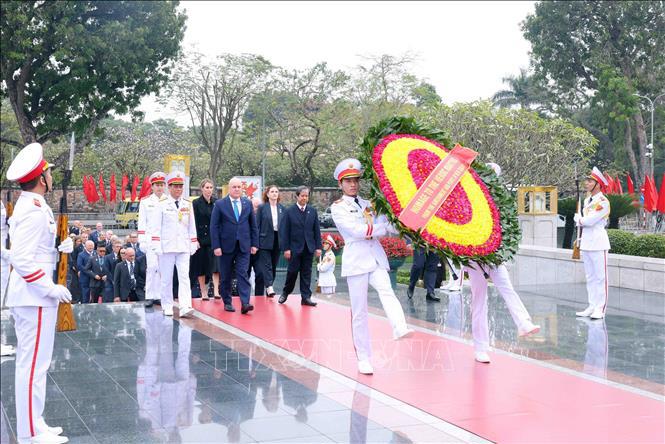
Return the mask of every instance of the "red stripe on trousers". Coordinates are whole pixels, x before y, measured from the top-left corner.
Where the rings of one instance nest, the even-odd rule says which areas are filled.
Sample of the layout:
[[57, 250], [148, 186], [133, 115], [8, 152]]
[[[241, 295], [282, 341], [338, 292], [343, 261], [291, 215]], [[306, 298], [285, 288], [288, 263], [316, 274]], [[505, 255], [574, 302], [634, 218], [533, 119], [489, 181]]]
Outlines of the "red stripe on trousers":
[[31, 436], [35, 436], [34, 430], [32, 410], [32, 396], [33, 380], [36, 362], [37, 355], [39, 346], [39, 340], [41, 331], [42, 313], [42, 307], [38, 307], [38, 321], [34, 352], [33, 357], [30, 374], [29, 383], [29, 400], [28, 398], [29, 406], [29, 418], [30, 430]]
[[608, 287], [607, 266], [607, 250], [605, 250], [604, 253], [604, 269], [605, 283], [604, 287], [605, 293], [605, 301], [603, 307], [603, 313], [605, 313], [608, 300]]

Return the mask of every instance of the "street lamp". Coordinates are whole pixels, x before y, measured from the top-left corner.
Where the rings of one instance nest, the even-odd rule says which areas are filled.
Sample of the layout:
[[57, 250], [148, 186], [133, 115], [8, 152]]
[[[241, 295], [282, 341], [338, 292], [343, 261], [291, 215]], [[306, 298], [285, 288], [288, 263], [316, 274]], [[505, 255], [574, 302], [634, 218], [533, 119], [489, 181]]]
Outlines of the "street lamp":
[[650, 170], [652, 177], [654, 174], [654, 136], [654, 120], [655, 104], [661, 97], [665, 96], [665, 93], [661, 94], [657, 96], [652, 100], [648, 97], [635, 93], [632, 95], [648, 100], [650, 105], [651, 120], [650, 127], [650, 135], [651, 143], [647, 145], [647, 150], [646, 157], [650, 157]]

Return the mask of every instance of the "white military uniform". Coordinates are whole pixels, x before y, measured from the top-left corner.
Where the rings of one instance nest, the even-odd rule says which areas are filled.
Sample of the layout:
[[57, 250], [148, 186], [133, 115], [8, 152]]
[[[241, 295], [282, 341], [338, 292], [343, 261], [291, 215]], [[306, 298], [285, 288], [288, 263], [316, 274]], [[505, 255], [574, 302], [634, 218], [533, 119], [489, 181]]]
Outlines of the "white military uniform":
[[4, 202], [0, 201], [0, 251], [1, 249], [0, 262], [1, 266], [0, 273], [1, 273], [0, 280], [0, 307], [4, 307], [4, 302], [9, 276], [10, 252], [7, 248], [8, 231], [7, 218], [7, 214]]
[[537, 326], [533, 325], [530, 315], [512, 285], [508, 271], [504, 265], [494, 266], [482, 265], [482, 269], [476, 262], [471, 262], [468, 267], [463, 268], [468, 272], [472, 294], [472, 302], [471, 306], [472, 316], [472, 334], [476, 351], [489, 351], [489, 338], [487, 292], [488, 286], [483, 270], [488, 274], [498, 292], [503, 298], [516, 326], [520, 335], [532, 332]]
[[388, 272], [389, 266], [387, 257], [378, 237], [397, 233], [384, 215], [377, 217], [367, 200], [358, 197], [358, 205], [351, 196], [345, 196], [331, 205], [331, 211], [334, 222], [344, 240], [345, 247], [342, 256], [342, 268], [341, 275], [347, 279], [351, 304], [354, 346], [359, 360], [368, 360], [371, 356], [370, 338], [367, 313], [368, 305], [367, 299], [368, 283], [378, 292], [380, 300], [393, 329], [393, 337], [399, 337], [408, 329], [402, 308], [393, 291]]
[[[17, 423], [16, 434], [19, 441], [29, 440], [40, 435], [49, 435], [48, 427], [43, 418], [46, 390], [47, 371], [50, 366], [53, 350], [59, 291], [70, 295], [67, 289], [54, 283], [53, 278], [57, 257], [55, 242], [57, 229], [53, 213], [41, 194], [23, 191], [18, 199], [12, 216], [9, 220], [9, 235], [14, 245], [21, 246], [13, 249], [10, 259], [13, 268], [10, 274], [6, 300], [6, 305], [10, 308], [15, 321], [15, 330], [17, 338], [15, 381], [15, 398]], [[27, 146], [18, 154], [7, 171], [7, 179], [27, 183], [26, 177], [37, 177], [51, 166], [43, 160], [41, 145], [35, 143]], [[58, 442], [54, 434], [51, 442]]]
[[159, 211], [159, 197], [153, 193], [140, 201], [139, 207], [138, 236], [140, 245], [145, 246], [146, 261], [146, 277], [145, 300], [160, 299], [161, 281], [159, 269], [159, 257], [152, 248], [146, 248], [152, 244], [154, 232], [154, 226], [159, 219], [158, 215]]
[[599, 311], [604, 314], [606, 309], [608, 298], [607, 263], [607, 256], [610, 245], [608, 236], [605, 227], [609, 217], [610, 209], [610, 204], [607, 198], [600, 192], [584, 200], [582, 216], [579, 220], [582, 230], [580, 245], [586, 276], [589, 307]]
[[[172, 309], [173, 303], [173, 268], [175, 264], [178, 274], [178, 297], [180, 310], [191, 309], [191, 288], [189, 276], [190, 255], [194, 254], [198, 248], [198, 244], [194, 213], [190, 199], [182, 197], [177, 201], [169, 195], [162, 196], [159, 202], [159, 208], [152, 238], [156, 245], [156, 252], [160, 255], [159, 262], [161, 282], [162, 309]], [[167, 184], [173, 175], [184, 174], [171, 172], [167, 180]]]
[[321, 256], [318, 264], [317, 265], [317, 269], [319, 273], [318, 278], [318, 285], [320, 288], [322, 294], [334, 294], [337, 283], [334, 273], [336, 261], [335, 255], [331, 248]]

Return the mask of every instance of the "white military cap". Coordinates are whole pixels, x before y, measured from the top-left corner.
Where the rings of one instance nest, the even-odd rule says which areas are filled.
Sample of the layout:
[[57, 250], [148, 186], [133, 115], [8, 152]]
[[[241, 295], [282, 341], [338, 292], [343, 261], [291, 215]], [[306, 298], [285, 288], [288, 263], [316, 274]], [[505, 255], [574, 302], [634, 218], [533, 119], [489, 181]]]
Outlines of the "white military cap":
[[490, 162], [491, 163], [486, 163], [487, 166], [493, 169], [496, 175], [499, 176], [501, 175], [502, 171], [501, 167], [498, 164]]
[[166, 175], [164, 172], [158, 171], [159, 172], [155, 172], [149, 177], [150, 184], [153, 184], [166, 181]]
[[345, 178], [362, 177], [362, 167], [360, 161], [356, 159], [352, 158], [348, 158], [339, 162], [334, 172], [334, 176], [335, 180], [339, 181]]
[[609, 183], [606, 178], [600, 170], [595, 166], [594, 166], [591, 172], [588, 177], [594, 180], [603, 186], [606, 187], [610, 184]]
[[43, 148], [41, 144], [37, 143], [31, 143], [22, 149], [14, 159], [8, 169], [6, 174], [7, 180], [23, 183], [29, 182], [37, 177], [45, 171], [54, 166], [43, 159]]
[[172, 171], [167, 175], [166, 179], [167, 185], [184, 185], [185, 181], [185, 175], [183, 172], [179, 171]]
[[333, 249], [337, 249], [337, 246], [332, 235], [329, 234], [323, 238], [322, 242], [325, 243], [329, 243]]

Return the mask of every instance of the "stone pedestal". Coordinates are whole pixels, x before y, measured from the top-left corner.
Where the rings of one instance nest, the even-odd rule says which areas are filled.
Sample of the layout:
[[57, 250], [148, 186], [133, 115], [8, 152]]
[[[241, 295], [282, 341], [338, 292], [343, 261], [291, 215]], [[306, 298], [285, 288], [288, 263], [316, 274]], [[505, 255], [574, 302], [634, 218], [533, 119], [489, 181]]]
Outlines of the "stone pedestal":
[[531, 245], [557, 248], [557, 232], [558, 216], [555, 214], [540, 214], [536, 215], [520, 214], [518, 217], [522, 235], [521, 244], [526, 245]]

